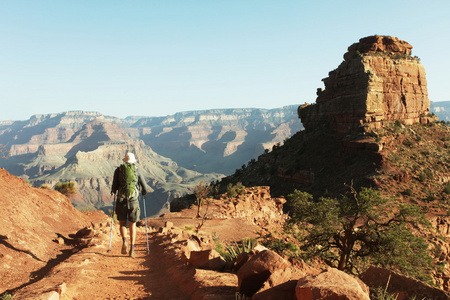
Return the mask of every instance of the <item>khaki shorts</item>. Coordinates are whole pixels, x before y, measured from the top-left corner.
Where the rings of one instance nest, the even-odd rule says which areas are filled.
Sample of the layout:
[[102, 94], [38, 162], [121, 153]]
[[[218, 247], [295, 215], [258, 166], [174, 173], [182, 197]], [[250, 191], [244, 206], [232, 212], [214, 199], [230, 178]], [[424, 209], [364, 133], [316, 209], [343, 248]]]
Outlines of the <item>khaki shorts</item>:
[[120, 199], [117, 203], [115, 211], [117, 215], [117, 219], [120, 221], [125, 221], [127, 220], [134, 223], [138, 221], [140, 216], [140, 211], [139, 202], [137, 198], [132, 198], [128, 200], [122, 199]]

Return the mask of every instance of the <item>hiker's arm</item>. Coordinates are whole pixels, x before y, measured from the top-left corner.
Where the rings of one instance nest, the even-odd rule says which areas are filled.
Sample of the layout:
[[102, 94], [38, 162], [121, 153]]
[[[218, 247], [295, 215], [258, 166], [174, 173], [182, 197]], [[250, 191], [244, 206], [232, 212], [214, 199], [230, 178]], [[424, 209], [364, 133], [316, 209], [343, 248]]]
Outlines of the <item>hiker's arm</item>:
[[111, 194], [116, 194], [117, 191], [119, 187], [119, 169], [117, 168], [114, 173], [114, 174], [111, 190]]
[[143, 196], [145, 195], [152, 190], [146, 183], [144, 178], [142, 174], [141, 174], [139, 169], [137, 173], [138, 177], [139, 184], [141, 187], [141, 192]]

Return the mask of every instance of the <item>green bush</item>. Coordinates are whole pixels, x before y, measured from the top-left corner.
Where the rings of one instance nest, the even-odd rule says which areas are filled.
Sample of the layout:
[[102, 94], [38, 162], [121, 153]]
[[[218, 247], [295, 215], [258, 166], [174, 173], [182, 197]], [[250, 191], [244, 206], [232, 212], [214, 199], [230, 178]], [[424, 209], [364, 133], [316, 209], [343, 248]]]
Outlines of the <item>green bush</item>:
[[413, 142], [409, 140], [405, 140], [404, 142], [403, 140], [403, 144], [406, 146], [410, 147], [414, 145], [414, 143]]
[[245, 186], [240, 182], [239, 182], [235, 185], [234, 185], [231, 183], [230, 182], [227, 186], [227, 197], [230, 198], [234, 198], [238, 196], [238, 195], [242, 195], [245, 191]]
[[420, 173], [422, 174], [419, 174], [419, 178], [418, 178], [420, 182], [425, 182], [427, 178], [427, 177], [424, 173]]
[[450, 183], [446, 183], [448, 184], [444, 187], [443, 192], [443, 193], [448, 194], [450, 194]]
[[68, 197], [69, 197], [77, 193], [74, 182], [67, 181], [65, 182], [59, 182], [55, 185], [54, 189], [59, 192]]
[[385, 289], [381, 287], [377, 287], [370, 290], [370, 299], [373, 300], [396, 300], [398, 296], [399, 295], [395, 295], [391, 294]]
[[408, 188], [403, 191], [403, 195], [410, 196], [411, 196], [413, 195], [413, 191], [409, 188]]
[[6, 293], [5, 293], [1, 295], [0, 296], [0, 300], [10, 300], [14, 299], [14, 296], [10, 294]]

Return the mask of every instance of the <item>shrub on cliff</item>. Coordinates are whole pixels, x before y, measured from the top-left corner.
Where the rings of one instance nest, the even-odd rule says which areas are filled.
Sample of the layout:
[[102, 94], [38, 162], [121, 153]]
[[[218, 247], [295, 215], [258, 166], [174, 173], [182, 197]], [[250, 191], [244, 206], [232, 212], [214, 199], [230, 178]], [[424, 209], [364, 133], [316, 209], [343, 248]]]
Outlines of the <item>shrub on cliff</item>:
[[242, 195], [245, 191], [245, 186], [240, 182], [239, 182], [234, 185], [235, 184], [229, 183], [227, 186], [227, 197], [230, 198], [234, 198], [238, 196], [238, 195]]
[[77, 193], [74, 182], [66, 181], [68, 182], [59, 182], [55, 185], [54, 189], [59, 192], [63, 194], [68, 197], [69, 197]]
[[427, 220], [417, 207], [405, 205], [395, 205], [394, 201], [383, 198], [377, 191], [365, 187], [358, 193], [350, 186], [351, 191], [350, 196], [344, 196], [340, 199], [322, 198], [315, 201], [311, 195], [305, 192], [295, 191], [287, 197], [291, 209], [290, 214], [291, 218], [290, 222], [305, 228], [302, 236], [298, 235], [299, 240], [303, 242], [302, 249], [306, 258], [320, 257], [333, 266], [353, 273], [358, 271], [360, 265], [368, 263], [398, 270], [408, 275], [423, 280], [429, 280], [428, 272], [431, 265], [431, 258], [427, 251], [427, 244], [423, 239], [414, 235], [409, 229], [409, 225], [427, 224]]

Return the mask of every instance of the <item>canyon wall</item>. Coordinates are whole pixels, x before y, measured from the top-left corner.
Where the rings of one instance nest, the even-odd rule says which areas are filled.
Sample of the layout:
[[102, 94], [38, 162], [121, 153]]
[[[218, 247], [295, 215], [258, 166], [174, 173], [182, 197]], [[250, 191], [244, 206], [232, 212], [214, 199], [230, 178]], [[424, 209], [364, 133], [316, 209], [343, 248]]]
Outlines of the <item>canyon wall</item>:
[[52, 187], [60, 181], [74, 181], [79, 192], [70, 199], [77, 208], [91, 207], [110, 209], [113, 199], [109, 193], [114, 169], [122, 163], [122, 159], [127, 150], [135, 153], [140, 167], [153, 192], [146, 196], [148, 216], [155, 215], [168, 211], [170, 201], [185, 194], [199, 181], [209, 182], [217, 180], [224, 175], [218, 171], [233, 171], [275, 144], [281, 142], [301, 128], [300, 122], [296, 115], [296, 105], [273, 110], [255, 109], [237, 109], [185, 112], [165, 117], [131, 117], [121, 120], [117, 118], [104, 116], [100, 113], [79, 111], [33, 116], [27, 121], [6, 122], [0, 123], [0, 141], [5, 147], [6, 158], [0, 158], [0, 165], [11, 173], [28, 180], [32, 185]]

